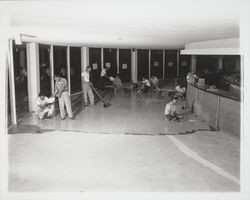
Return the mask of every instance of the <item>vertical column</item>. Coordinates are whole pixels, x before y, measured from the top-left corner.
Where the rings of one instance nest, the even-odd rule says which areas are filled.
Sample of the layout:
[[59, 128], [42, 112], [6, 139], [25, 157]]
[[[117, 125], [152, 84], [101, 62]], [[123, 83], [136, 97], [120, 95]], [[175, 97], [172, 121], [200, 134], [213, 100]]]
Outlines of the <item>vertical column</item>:
[[151, 49], [149, 49], [149, 77], [148, 78], [152, 77], [151, 76]]
[[165, 78], [165, 48], [163, 51], [163, 76], [162, 77], [164, 81]]
[[25, 65], [25, 53], [23, 48], [19, 48], [20, 53], [19, 58], [20, 67], [24, 67]]
[[191, 58], [191, 72], [196, 73], [196, 55], [192, 55]]
[[179, 76], [179, 63], [180, 51], [178, 49], [177, 54], [177, 79]]
[[13, 53], [13, 49], [12, 40], [10, 40], [9, 43], [8, 55], [9, 67], [9, 73], [10, 95], [11, 108], [12, 120], [13, 124], [15, 124], [17, 123], [16, 108], [15, 91], [15, 87], [14, 65], [13, 58], [14, 60]]
[[32, 42], [33, 43], [28, 43], [26, 44], [27, 48], [27, 69], [28, 85], [28, 89], [29, 107], [29, 111], [34, 111], [35, 109], [35, 104], [36, 98], [37, 98], [40, 91], [39, 64], [39, 48], [38, 43]]
[[104, 67], [104, 48], [101, 48], [101, 69], [105, 68]]
[[[89, 66], [89, 48], [87, 47], [81, 47], [81, 72], [84, 72], [85, 71], [87, 66]], [[82, 89], [83, 91], [83, 88]]]
[[117, 48], [117, 72], [119, 75], [119, 48]]
[[241, 60], [240, 62], [241, 57], [240, 56], [238, 60], [236, 57], [235, 64], [235, 71], [241, 71], [241, 62], [240, 64]]
[[219, 56], [218, 61], [218, 66], [219, 70], [222, 70], [223, 68], [223, 56]]
[[53, 55], [54, 57], [53, 46], [52, 44], [50, 47], [50, 67], [51, 81], [51, 94], [55, 93], [54, 92], [54, 59]]
[[7, 14], [7, 9], [2, 9], [3, 5], [0, 9], [0, 28], [1, 26], [0, 36], [0, 81], [2, 96], [0, 110], [0, 161], [1, 165], [0, 170], [0, 186], [1, 184], [0, 193], [0, 199], [7, 199], [8, 197], [8, 164], [8, 141], [7, 130], [5, 124], [3, 123], [6, 119], [7, 113], [6, 99], [4, 95], [6, 94], [5, 91], [6, 81], [5, 81], [7, 77], [6, 70], [6, 61], [8, 49], [8, 41], [9, 21], [10, 17]]
[[136, 83], [137, 81], [137, 50], [132, 50], [131, 55], [131, 78], [132, 82]]
[[83, 73], [88, 65], [89, 67], [89, 48], [87, 47], [81, 47], [81, 70]]
[[71, 83], [70, 76], [71, 78], [70, 71], [70, 46], [67, 46], [67, 76], [68, 82], [67, 80], [68, 84], [69, 95], [71, 95]]
[[216, 119], [215, 124], [216, 128], [219, 128], [219, 115], [220, 101], [220, 96], [217, 96], [217, 100], [216, 111]]

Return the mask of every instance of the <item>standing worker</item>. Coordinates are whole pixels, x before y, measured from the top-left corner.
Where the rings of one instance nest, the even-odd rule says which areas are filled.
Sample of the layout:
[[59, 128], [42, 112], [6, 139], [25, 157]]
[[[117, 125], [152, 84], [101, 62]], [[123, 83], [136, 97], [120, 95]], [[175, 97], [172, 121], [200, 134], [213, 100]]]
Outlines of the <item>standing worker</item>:
[[83, 79], [82, 81], [83, 83], [83, 91], [85, 106], [89, 105], [88, 104], [88, 96], [89, 98], [91, 107], [93, 104], [94, 106], [94, 97], [91, 86], [90, 83], [91, 85], [90, 79], [90, 75], [91, 67], [89, 66], [87, 66], [85, 72], [84, 71], [81, 75]]
[[72, 119], [73, 119], [73, 115], [71, 105], [71, 101], [68, 90], [67, 80], [63, 78], [58, 74], [53, 75], [56, 82], [55, 83], [55, 92], [53, 96], [57, 96], [59, 100], [59, 107], [60, 111], [61, 119], [64, 120], [66, 116], [65, 111], [65, 105], [66, 107], [67, 113], [69, 118]]

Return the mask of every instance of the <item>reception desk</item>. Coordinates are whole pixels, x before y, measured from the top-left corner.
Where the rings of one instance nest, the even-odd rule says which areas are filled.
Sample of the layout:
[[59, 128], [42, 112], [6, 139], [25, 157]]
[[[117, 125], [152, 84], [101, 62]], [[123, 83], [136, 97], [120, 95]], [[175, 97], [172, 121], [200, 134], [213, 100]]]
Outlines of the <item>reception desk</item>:
[[196, 84], [188, 83], [187, 92], [187, 107], [191, 108], [197, 115], [201, 119], [209, 122], [211, 126], [217, 129], [225, 131], [235, 136], [240, 137], [241, 113], [241, 102], [239, 96], [235, 96], [228, 92], [221, 90], [208, 91], [209, 86], [206, 85], [200, 86]]

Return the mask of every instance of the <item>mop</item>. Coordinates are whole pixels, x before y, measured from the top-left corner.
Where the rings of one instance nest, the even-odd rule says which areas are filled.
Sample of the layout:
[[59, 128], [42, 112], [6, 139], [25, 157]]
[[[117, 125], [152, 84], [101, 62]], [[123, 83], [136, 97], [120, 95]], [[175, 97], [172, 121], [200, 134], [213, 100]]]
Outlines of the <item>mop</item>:
[[106, 108], [111, 106], [112, 105], [108, 102], [105, 102], [103, 98], [101, 96], [93, 86], [91, 83], [90, 85], [93, 90], [103, 103], [103, 107]]

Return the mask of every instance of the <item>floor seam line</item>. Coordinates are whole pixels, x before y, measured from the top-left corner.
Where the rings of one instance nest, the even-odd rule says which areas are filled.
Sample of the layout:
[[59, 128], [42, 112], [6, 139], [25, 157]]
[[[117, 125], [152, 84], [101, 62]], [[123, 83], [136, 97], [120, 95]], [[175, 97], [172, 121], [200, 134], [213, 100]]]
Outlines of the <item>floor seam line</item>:
[[229, 179], [234, 182], [240, 185], [240, 180], [236, 177], [227, 172], [221, 168], [212, 163], [198, 155], [197, 153], [192, 150], [179, 140], [175, 137], [171, 135], [167, 135], [168, 138], [177, 146], [179, 150], [188, 156], [205, 166], [210, 168], [212, 170], [223, 176], [228, 179]]

